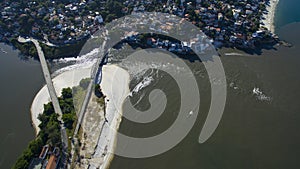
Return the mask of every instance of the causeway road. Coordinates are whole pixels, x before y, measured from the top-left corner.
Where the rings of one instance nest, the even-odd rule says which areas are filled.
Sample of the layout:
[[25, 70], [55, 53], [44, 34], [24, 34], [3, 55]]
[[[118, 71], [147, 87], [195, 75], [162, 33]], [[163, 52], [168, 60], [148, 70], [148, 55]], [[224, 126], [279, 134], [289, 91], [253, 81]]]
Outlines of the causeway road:
[[66, 132], [62, 118], [62, 113], [57, 96], [55, 90], [51, 77], [49, 69], [43, 52], [40, 46], [38, 41], [35, 39], [31, 38], [30, 40], [32, 41], [35, 46], [37, 50], [43, 73], [47, 86], [50, 97], [55, 111], [59, 116], [58, 117], [59, 122], [60, 120], [61, 132], [61, 136], [64, 149], [67, 150], [68, 146], [68, 140]]

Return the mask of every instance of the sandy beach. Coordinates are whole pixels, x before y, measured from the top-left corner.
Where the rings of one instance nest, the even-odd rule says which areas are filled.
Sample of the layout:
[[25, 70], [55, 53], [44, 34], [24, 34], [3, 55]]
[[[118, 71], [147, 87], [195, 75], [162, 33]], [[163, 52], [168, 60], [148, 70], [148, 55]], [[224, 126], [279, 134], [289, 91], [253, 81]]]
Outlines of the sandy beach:
[[81, 126], [82, 128], [80, 154], [80, 162], [77, 162], [75, 168], [86, 168], [88, 165], [90, 169], [95, 169], [97, 168], [104, 169], [108, 168], [113, 157], [116, 143], [116, 135], [121, 121], [122, 115], [122, 106], [125, 99], [129, 94], [129, 84], [130, 78], [129, 73], [125, 70], [121, 68], [116, 65], [104, 65], [102, 68], [102, 78], [100, 86], [102, 91], [105, 96], [105, 106], [98, 103], [95, 95], [92, 96], [87, 107], [83, 121]]
[[[111, 66], [103, 69], [103, 80], [101, 84], [102, 90], [103, 88], [103, 93], [107, 96], [106, 103], [106, 112], [108, 121], [110, 122], [108, 127], [107, 127], [109, 131], [107, 136], [108, 140], [108, 153], [107, 157], [104, 158], [104, 163], [101, 167], [101, 169], [105, 169], [109, 167], [109, 164], [112, 159], [114, 154], [112, 154], [116, 145], [116, 137], [119, 126], [122, 119], [122, 106], [125, 99], [129, 94], [130, 92], [129, 87], [130, 77], [129, 73], [125, 70], [117, 66]], [[99, 140], [98, 145], [102, 144], [101, 140]]]
[[[87, 110], [86, 116], [82, 124], [84, 133], [91, 137], [82, 140], [84, 145], [91, 148], [81, 152], [84, 154], [90, 154], [86, 160], [82, 159], [82, 166], [90, 166], [90, 168], [99, 168], [104, 169], [108, 167], [113, 156], [114, 149], [116, 145], [116, 136], [122, 117], [122, 106], [123, 102], [130, 92], [129, 87], [130, 76], [127, 71], [115, 65], [105, 65], [102, 69], [102, 78], [100, 86], [104, 95], [106, 96], [105, 101], [105, 117], [104, 119], [103, 111], [92, 102], [88, 104], [93, 107], [88, 107]], [[52, 79], [57, 94], [60, 95], [63, 88], [77, 86], [81, 79], [90, 77], [91, 66], [88, 68], [74, 69], [63, 72]], [[46, 85], [37, 94], [32, 102], [31, 111], [32, 122], [37, 134], [40, 130], [38, 126], [40, 122], [37, 118], [39, 114], [43, 112], [43, 105], [50, 101], [50, 97]], [[104, 121], [106, 117], [107, 122]], [[92, 118], [92, 120], [88, 121]], [[90, 155], [93, 154], [92, 157]]]
[[275, 13], [277, 5], [279, 1], [280, 0], [270, 0], [270, 1], [269, 5], [266, 6], [267, 12], [267, 13], [263, 15], [262, 23], [261, 26], [264, 27], [265, 27], [273, 33], [275, 32], [274, 21]]
[[[79, 85], [79, 83], [81, 79], [90, 77], [91, 70], [91, 67], [86, 68], [69, 70], [58, 75], [54, 78], [52, 79], [57, 95], [60, 96], [63, 88], [71, 87]], [[48, 92], [47, 86], [46, 85], [42, 87], [42, 88], [37, 94], [34, 99], [31, 106], [31, 117], [33, 126], [35, 129], [37, 135], [40, 130], [38, 126], [41, 123], [38, 119], [38, 115], [43, 112], [44, 107], [42, 106], [45, 104], [52, 100], [50, 100], [50, 96]]]

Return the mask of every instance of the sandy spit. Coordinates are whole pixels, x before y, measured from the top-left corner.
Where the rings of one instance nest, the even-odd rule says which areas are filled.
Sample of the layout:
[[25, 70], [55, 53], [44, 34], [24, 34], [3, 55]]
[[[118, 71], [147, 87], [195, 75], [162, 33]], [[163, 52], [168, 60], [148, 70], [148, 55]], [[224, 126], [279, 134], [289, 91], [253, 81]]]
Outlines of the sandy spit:
[[[102, 157], [103, 159], [103, 162], [96, 164], [95, 163], [90, 166], [91, 169], [95, 168], [106, 169], [108, 168], [113, 157], [116, 144], [117, 137], [117, 133], [122, 117], [122, 106], [125, 99], [130, 93], [129, 87], [130, 77], [129, 73], [125, 70], [116, 65], [104, 65], [102, 71], [102, 79], [100, 85], [103, 93], [106, 97], [105, 101], [106, 107], [106, 116], [107, 122], [103, 129], [97, 144], [93, 158], [96, 159]], [[102, 154], [106, 155], [103, 157]]]

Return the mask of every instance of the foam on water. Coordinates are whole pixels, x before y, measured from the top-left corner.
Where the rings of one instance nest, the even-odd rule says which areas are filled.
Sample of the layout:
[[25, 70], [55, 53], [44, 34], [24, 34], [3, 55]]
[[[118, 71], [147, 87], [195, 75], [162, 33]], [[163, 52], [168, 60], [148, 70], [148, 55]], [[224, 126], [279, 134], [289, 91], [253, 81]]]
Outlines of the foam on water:
[[53, 60], [53, 62], [57, 62], [64, 63], [71, 62], [71, 61], [79, 63], [77, 62], [85, 62], [87, 60], [95, 59], [95, 58], [99, 52], [99, 48], [95, 48], [97, 49], [94, 49], [90, 52], [86, 54], [79, 57], [64, 58], [58, 59]]
[[156, 62], [154, 61], [149, 63], [140, 61], [133, 61], [135, 62], [129, 61], [122, 61], [119, 65], [124, 68], [127, 69], [131, 77], [138, 78], [136, 79], [142, 78], [147, 70], [151, 69], [155, 70], [172, 71], [176, 73], [185, 74], [189, 73], [190, 71], [184, 69], [186, 68], [182, 67], [181, 67], [172, 63], [162, 63]]
[[233, 52], [231, 53], [226, 53], [223, 55], [228, 56], [246, 56], [246, 54]]
[[52, 76], [56, 76], [66, 71], [72, 70], [80, 68], [85, 68], [92, 67], [96, 62], [98, 58], [99, 48], [97, 48], [86, 54], [79, 57], [56, 59], [52, 61], [55, 63], [71, 63], [71, 65], [64, 67], [56, 71], [52, 74]]
[[147, 76], [145, 77], [144, 77], [142, 81], [138, 83], [130, 93], [129, 95], [131, 96], [135, 93], [137, 93], [142, 89], [150, 85], [153, 80], [154, 82], [154, 78], [151, 76]]
[[[123, 60], [119, 65], [124, 68], [127, 69], [132, 79], [135, 79], [138, 83], [133, 89], [130, 93], [130, 96], [137, 93], [143, 89], [151, 84], [154, 80], [155, 79], [161, 78], [162, 75], [158, 74], [159, 70], [166, 71], [166, 72], [170, 71], [174, 72], [178, 74], [183, 74], [188, 75], [189, 71], [184, 68], [179, 66], [172, 63], [162, 63], [154, 61], [150, 61], [150, 62], [135, 60], [136, 61]], [[146, 72], [150, 70], [152, 71], [148, 72]]]

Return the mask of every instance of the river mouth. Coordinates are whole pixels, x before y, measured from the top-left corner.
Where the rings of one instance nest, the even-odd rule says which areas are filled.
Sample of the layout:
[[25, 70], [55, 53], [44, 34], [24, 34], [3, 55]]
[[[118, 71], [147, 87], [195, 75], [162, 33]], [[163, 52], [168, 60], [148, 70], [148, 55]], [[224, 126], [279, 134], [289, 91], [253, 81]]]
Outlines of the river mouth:
[[[242, 53], [242, 55], [231, 54], [230, 56], [222, 55], [221, 58], [228, 76], [228, 99], [224, 115], [219, 128], [214, 135], [206, 144], [200, 145], [197, 140], [206, 117], [210, 102], [209, 85], [205, 71], [197, 70], [197, 80], [202, 97], [201, 99], [200, 114], [193, 129], [185, 139], [173, 149], [159, 156], [142, 159], [134, 159], [115, 156], [111, 168], [214, 168], [298, 168], [299, 164], [298, 156], [300, 148], [299, 129], [299, 86], [299, 36], [299, 24], [295, 23], [277, 31], [280, 37], [295, 45], [291, 48], [277, 47], [277, 51], [264, 51], [261, 56], [243, 56], [242, 52], [230, 49], [222, 49], [220, 53]], [[0, 75], [2, 87], [1, 103], [0, 150], [0, 168], [10, 168], [22, 151], [34, 137], [34, 130], [30, 123], [30, 108], [31, 102], [38, 91], [45, 83], [41, 72], [40, 63], [33, 61], [23, 61], [19, 59], [18, 52], [5, 45], [1, 45], [5, 52], [0, 53], [1, 58], [0, 65], [1, 70]], [[295, 9], [298, 5], [285, 5], [294, 0], [280, 1], [279, 7], [283, 2], [286, 8], [275, 13], [280, 13], [278, 27], [299, 20], [299, 11]], [[119, 131], [127, 132], [131, 126], [124, 120]], [[53, 72], [67, 65], [63, 64], [51, 66]], [[149, 91], [157, 85], [151, 85], [140, 91], [141, 93]], [[151, 131], [145, 130], [140, 136], [151, 136]], [[136, 86], [138, 82], [132, 82], [132, 90]], [[196, 64], [190, 64], [196, 68], [202, 67]], [[147, 103], [138, 105], [147, 108]], [[161, 83], [157, 86], [166, 86]]]

